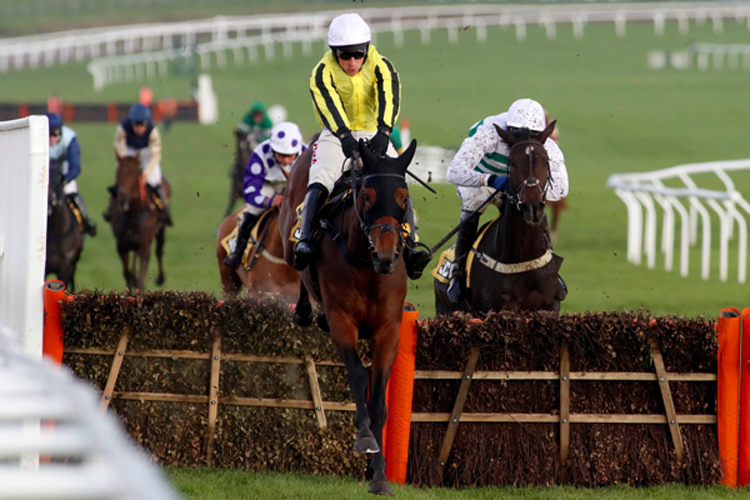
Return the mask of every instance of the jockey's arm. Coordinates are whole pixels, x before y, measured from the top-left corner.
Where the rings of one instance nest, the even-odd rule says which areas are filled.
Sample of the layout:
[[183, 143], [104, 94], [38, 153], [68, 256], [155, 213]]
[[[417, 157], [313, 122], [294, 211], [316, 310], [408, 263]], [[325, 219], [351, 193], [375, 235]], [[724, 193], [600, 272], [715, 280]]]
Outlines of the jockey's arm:
[[261, 208], [267, 208], [270, 206], [272, 199], [265, 196], [261, 192], [266, 176], [266, 170], [264, 166], [262, 157], [255, 150], [251, 156], [246, 167], [243, 182], [243, 186], [242, 195], [246, 202], [250, 205]]
[[76, 137], [75, 136], [67, 147], [66, 156], [68, 164], [68, 169], [65, 178], [66, 182], [71, 182], [81, 173], [81, 158], [80, 147]]
[[162, 146], [160, 134], [158, 128], [153, 128], [149, 137], [148, 148], [149, 148], [150, 156], [148, 164], [143, 168], [143, 172], [146, 177], [161, 163], [161, 154]]
[[401, 96], [401, 86], [399, 76], [391, 62], [382, 56], [377, 64], [376, 77], [374, 82], [376, 95], [377, 114], [378, 130], [386, 133], [389, 137], [399, 116]]
[[115, 153], [118, 157], [122, 158], [127, 156], [127, 138], [126, 133], [122, 125], [118, 125], [114, 138], [114, 147]]
[[318, 112], [324, 126], [337, 136], [339, 131], [343, 129], [350, 130], [350, 123], [344, 108], [343, 102], [338, 92], [333, 84], [333, 76], [330, 69], [323, 60], [314, 69], [310, 79], [310, 90], [314, 106]]
[[550, 162], [550, 178], [546, 198], [549, 201], [557, 201], [567, 197], [569, 190], [569, 181], [564, 156], [557, 143], [549, 137], [545, 143], [545, 149], [547, 150]]
[[464, 140], [459, 150], [454, 157], [447, 170], [447, 180], [457, 186], [470, 187], [480, 187], [488, 185], [489, 175], [474, 170], [486, 153], [494, 150], [499, 139], [498, 135], [491, 123], [484, 123], [477, 128], [475, 133]]

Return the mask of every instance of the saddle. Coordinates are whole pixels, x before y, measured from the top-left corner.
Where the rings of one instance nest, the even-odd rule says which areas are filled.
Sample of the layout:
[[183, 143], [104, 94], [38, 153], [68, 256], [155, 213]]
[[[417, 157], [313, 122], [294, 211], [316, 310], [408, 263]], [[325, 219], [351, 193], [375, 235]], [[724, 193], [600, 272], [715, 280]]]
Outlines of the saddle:
[[[254, 251], [261, 237], [260, 232], [262, 228], [271, 214], [273, 210], [265, 210], [261, 215], [251, 229], [250, 237], [243, 253], [241, 262], [244, 269], [248, 270], [254, 267], [253, 255], [258, 252]], [[238, 229], [236, 224], [232, 231], [226, 237], [221, 240], [221, 244], [227, 253], [231, 253], [232, 249], [236, 244]], [[246, 209], [238, 214], [239, 218], [245, 213]]]

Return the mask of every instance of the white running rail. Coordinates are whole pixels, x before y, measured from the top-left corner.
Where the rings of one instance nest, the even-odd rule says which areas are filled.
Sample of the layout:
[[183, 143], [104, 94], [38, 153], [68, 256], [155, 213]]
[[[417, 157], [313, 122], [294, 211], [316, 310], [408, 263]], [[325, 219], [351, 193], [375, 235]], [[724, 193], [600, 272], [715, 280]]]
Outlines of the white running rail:
[[[669, 271], [673, 268], [676, 215], [680, 220], [680, 272], [682, 276], [688, 276], [689, 247], [697, 242], [698, 226], [700, 225], [702, 239], [701, 275], [703, 279], [709, 279], [712, 229], [712, 213], [718, 218], [719, 234], [719, 276], [721, 281], [726, 281], [728, 276], [729, 242], [734, 238], [736, 226], [738, 233], [738, 251], [737, 278], [740, 283], [746, 282], [748, 236], [747, 231], [750, 204], [737, 189], [734, 182], [728, 173], [750, 170], [750, 159], [681, 165], [653, 172], [611, 175], [607, 183], [626, 205], [628, 213], [628, 261], [637, 265], [641, 263], [643, 252], [649, 269], [656, 266], [657, 230], [657, 213], [660, 209], [662, 214], [661, 250], [664, 254], [665, 269]], [[700, 188], [693, 177], [713, 174], [724, 187], [724, 191]], [[667, 187], [665, 183], [680, 184], [680, 187]]]
[[[97, 394], [87, 385], [73, 377], [65, 367], [57, 367], [49, 362], [32, 359], [23, 353], [20, 336], [0, 322], [0, 498], [18, 500], [24, 499], [173, 500], [180, 498], [146, 454], [137, 449], [114, 416], [100, 411]], [[35, 466], [24, 465], [24, 458], [30, 454], [50, 458]]]

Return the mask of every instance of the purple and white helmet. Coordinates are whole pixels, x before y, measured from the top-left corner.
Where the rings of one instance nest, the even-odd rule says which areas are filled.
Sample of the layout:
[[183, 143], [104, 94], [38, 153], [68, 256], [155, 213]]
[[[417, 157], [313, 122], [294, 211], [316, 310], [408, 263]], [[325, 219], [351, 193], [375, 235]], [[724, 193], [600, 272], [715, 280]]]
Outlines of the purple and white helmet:
[[546, 124], [545, 113], [543, 108], [539, 102], [526, 98], [517, 100], [510, 106], [507, 116], [507, 126], [517, 128], [526, 128], [533, 132], [540, 132], [544, 131]]
[[303, 143], [302, 134], [298, 126], [291, 122], [281, 122], [273, 127], [271, 132], [270, 143], [272, 150], [277, 153], [285, 155], [295, 155], [301, 152]]

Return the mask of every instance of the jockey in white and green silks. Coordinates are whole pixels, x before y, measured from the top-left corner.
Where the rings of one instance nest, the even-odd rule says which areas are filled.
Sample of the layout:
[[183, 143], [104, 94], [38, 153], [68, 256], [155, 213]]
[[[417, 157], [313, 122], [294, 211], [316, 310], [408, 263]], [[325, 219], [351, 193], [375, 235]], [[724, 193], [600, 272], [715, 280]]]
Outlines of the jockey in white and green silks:
[[[447, 180], [457, 186], [457, 193], [461, 200], [461, 214], [459, 223], [463, 223], [456, 236], [454, 273], [448, 291], [448, 299], [457, 306], [465, 294], [465, 263], [478, 228], [479, 214], [484, 212], [486, 207], [479, 208], [497, 189], [506, 189], [509, 169], [508, 164], [509, 147], [498, 134], [494, 126], [496, 125], [505, 130], [514, 129], [527, 129], [534, 133], [542, 132], [546, 127], [545, 111], [539, 102], [529, 99], [521, 99], [514, 102], [507, 112], [485, 118], [471, 127], [469, 135], [464, 141], [447, 170]], [[546, 199], [550, 201], [560, 200], [568, 195], [568, 177], [563, 153], [553, 139], [548, 138], [544, 145], [550, 159], [550, 178], [546, 193]], [[493, 200], [494, 205], [499, 205], [502, 200], [500, 196]]]

